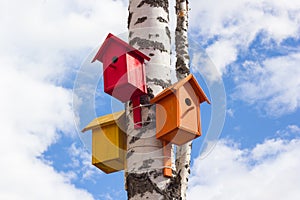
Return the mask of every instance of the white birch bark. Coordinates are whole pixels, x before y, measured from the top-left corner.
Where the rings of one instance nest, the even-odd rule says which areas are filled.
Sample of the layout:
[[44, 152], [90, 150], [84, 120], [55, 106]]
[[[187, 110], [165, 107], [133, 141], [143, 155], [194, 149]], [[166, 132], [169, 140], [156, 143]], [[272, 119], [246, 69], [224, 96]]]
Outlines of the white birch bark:
[[[190, 61], [188, 51], [188, 35], [187, 31], [188, 27], [188, 0], [176, 0], [176, 7], [177, 21], [175, 33], [176, 59], [177, 57], [176, 64], [176, 75], [178, 80], [179, 80], [187, 76], [190, 72], [189, 63]], [[186, 200], [186, 192], [188, 184], [188, 180], [190, 172], [190, 163], [191, 157], [192, 141], [187, 143], [176, 148], [176, 170], [177, 174], [180, 178], [180, 192], [181, 200]]]
[[127, 132], [128, 136], [127, 149], [126, 186], [129, 200], [145, 199], [149, 200], [170, 199], [178, 199], [179, 191], [175, 191], [177, 187], [173, 185], [176, 183], [176, 178], [167, 178], [163, 176], [163, 157], [162, 142], [156, 139], [155, 134], [155, 108], [149, 106], [149, 100], [171, 84], [170, 71], [170, 33], [168, 25], [169, 18], [168, 7], [168, 0], [130, 0], [129, 5], [128, 27], [129, 31], [129, 43], [152, 59], [146, 65], [146, 75], [148, 91], [148, 95], [141, 98], [143, 125], [142, 129], [134, 129], [132, 113], [131, 111], [132, 107], [130, 102], [126, 105], [127, 123]]
[[188, 52], [188, 31], [187, 33], [188, 25], [188, 0], [176, 0], [176, 7], [175, 5], [176, 11], [175, 9], [177, 16], [177, 21], [175, 33], [176, 56], [177, 60], [176, 61], [176, 73], [178, 80], [179, 80], [187, 76], [190, 72], [189, 64], [190, 60], [190, 58]]
[[176, 152], [176, 168], [177, 176], [181, 177], [180, 178], [180, 195], [182, 200], [186, 200], [186, 193], [188, 186], [188, 180], [190, 173], [190, 165], [191, 157], [192, 141], [177, 147]]

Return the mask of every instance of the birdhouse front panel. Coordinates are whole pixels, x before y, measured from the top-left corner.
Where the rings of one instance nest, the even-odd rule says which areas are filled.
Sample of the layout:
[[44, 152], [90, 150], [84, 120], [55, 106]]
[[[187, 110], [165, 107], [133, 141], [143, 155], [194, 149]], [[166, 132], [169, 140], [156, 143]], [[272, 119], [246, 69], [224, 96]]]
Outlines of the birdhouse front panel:
[[110, 173], [122, 170], [124, 169], [125, 161], [126, 150], [127, 146], [126, 135], [123, 131], [125, 123], [125, 116], [124, 111], [119, 112], [103, 116], [95, 119], [91, 122], [81, 131], [84, 132], [88, 130], [92, 130], [92, 164], [94, 165], [106, 173]]
[[[104, 87], [104, 91], [109, 94], [111, 95], [114, 89], [114, 88], [119, 87], [126, 86], [127, 82], [128, 82], [127, 77], [127, 69], [125, 65], [126, 61], [126, 54], [125, 54], [121, 56], [114, 62], [116, 62], [113, 66], [113, 64], [108, 65], [107, 67], [103, 69]], [[118, 64], [122, 62], [125, 64]]]
[[125, 157], [126, 141], [125, 134], [120, 134], [119, 127], [113, 124], [100, 128], [94, 129], [92, 132], [92, 156], [93, 154], [92, 164], [94, 165], [106, 173], [110, 173], [122, 170], [124, 169]]
[[191, 134], [195, 134], [195, 138], [196, 137], [200, 136], [200, 107], [199, 98], [194, 91], [193, 87], [188, 82], [178, 89], [179, 107], [179, 127], [183, 129], [188, 130]]
[[104, 54], [102, 58], [103, 62], [103, 68], [104, 70], [108, 68], [107, 67], [111, 66], [112, 67], [119, 67], [124, 64], [124, 58], [122, 59], [121, 57], [123, 56], [129, 51], [127, 47], [126, 49], [126, 46], [120, 45], [119, 44], [116, 40], [112, 39], [110, 39], [106, 45], [105, 52], [105, 56]]

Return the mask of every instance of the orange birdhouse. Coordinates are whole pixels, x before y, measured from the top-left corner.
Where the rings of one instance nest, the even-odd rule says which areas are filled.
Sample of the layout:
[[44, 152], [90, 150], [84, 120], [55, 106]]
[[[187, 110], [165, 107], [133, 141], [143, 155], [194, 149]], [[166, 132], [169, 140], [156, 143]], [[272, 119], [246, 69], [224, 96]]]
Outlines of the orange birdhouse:
[[99, 117], [95, 119], [86, 126], [82, 131], [83, 132], [90, 130], [92, 130], [92, 164], [106, 173], [110, 173], [119, 171], [124, 169], [125, 163], [126, 147], [127, 149], [126, 134], [122, 130], [124, 127], [125, 120], [125, 116], [124, 111], [115, 113]]
[[181, 145], [201, 136], [200, 109], [200, 104], [203, 102], [211, 103], [210, 102], [200, 86], [194, 76], [190, 74], [190, 75], [166, 89], [156, 96], [149, 102], [156, 103], [156, 136], [158, 139], [178, 145]]

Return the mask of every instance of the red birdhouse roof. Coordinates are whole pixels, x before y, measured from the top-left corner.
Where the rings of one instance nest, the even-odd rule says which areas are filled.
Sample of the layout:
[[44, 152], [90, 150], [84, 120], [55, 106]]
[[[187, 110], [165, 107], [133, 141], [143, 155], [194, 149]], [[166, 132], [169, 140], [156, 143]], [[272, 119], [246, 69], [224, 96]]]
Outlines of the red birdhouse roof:
[[196, 94], [199, 98], [200, 102], [201, 103], [205, 101], [210, 104], [210, 102], [209, 100], [195, 78], [191, 73], [190, 75], [189, 75], [183, 79], [169, 87], [164, 90], [152, 99], [149, 101], [152, 103], [154, 103], [164, 98], [170, 94], [173, 93], [181, 87], [188, 82], [190, 83], [194, 90]]
[[103, 57], [105, 54], [107, 50], [112, 43], [116, 43], [121, 46], [124, 47], [125, 47], [124, 54], [127, 53], [131, 53], [136, 55], [148, 61], [150, 60], [150, 57], [147, 56], [140, 51], [131, 46], [127, 43], [119, 38], [110, 33], [109, 33], [104, 42], [100, 48], [96, 55], [92, 61], [93, 62], [97, 61], [95, 60], [103, 61]]

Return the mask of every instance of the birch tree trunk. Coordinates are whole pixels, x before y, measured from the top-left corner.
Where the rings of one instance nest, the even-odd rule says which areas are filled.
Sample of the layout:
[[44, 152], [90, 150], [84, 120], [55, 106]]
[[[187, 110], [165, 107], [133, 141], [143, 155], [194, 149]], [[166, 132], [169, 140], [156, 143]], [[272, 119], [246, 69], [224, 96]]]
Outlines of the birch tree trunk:
[[[187, 31], [188, 27], [188, 0], [176, 0], [176, 4], [175, 9], [176, 7], [177, 21], [175, 33], [175, 39], [176, 59], [177, 57], [176, 64], [176, 75], [178, 80], [179, 80], [187, 76], [190, 72], [190, 62], [188, 50], [188, 35]], [[181, 200], [186, 200], [186, 192], [188, 184], [188, 180], [190, 172], [190, 163], [191, 157], [192, 141], [187, 143], [176, 148], [176, 168], [177, 174], [180, 178], [180, 192]]]
[[126, 183], [128, 198], [130, 200], [144, 199], [151, 200], [167, 199], [165, 200], [179, 199], [180, 195], [179, 181], [176, 176], [169, 178], [163, 177], [163, 162], [164, 158], [162, 146], [162, 142], [156, 139], [155, 134], [155, 107], [149, 105], [149, 100], [171, 84], [170, 69], [170, 33], [168, 24], [169, 20], [168, 0], [129, 0], [129, 7], [128, 27], [129, 31], [129, 43], [152, 59], [146, 65], [146, 75], [148, 91], [148, 95], [141, 98], [143, 125], [141, 129], [134, 129], [132, 113], [132, 105], [129, 101], [126, 106], [128, 143], [127, 141], [127, 156]]

